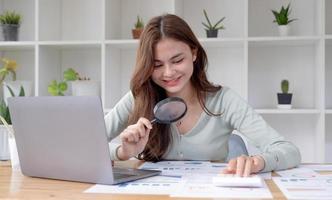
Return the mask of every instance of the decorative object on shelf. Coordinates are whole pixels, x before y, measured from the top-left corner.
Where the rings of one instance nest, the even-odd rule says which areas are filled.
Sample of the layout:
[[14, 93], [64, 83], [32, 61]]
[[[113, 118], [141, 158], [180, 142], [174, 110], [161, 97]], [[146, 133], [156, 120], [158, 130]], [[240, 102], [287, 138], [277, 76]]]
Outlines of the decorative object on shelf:
[[1, 86], [3, 82], [8, 74], [11, 74], [12, 76], [12, 80], [16, 80], [16, 74], [17, 64], [15, 60], [11, 60], [6, 58], [2, 58], [1, 60], [4, 64], [3, 68], [0, 69], [0, 84]]
[[277, 94], [278, 98], [278, 108], [283, 109], [291, 109], [292, 107], [291, 103], [292, 99], [292, 93], [288, 93], [289, 89], [289, 81], [285, 79], [281, 81], [281, 87], [282, 93], [279, 93]]
[[77, 96], [99, 96], [100, 86], [99, 82], [95, 81], [91, 81], [90, 78], [86, 77], [81, 77], [78, 72], [77, 72], [72, 68], [70, 68], [63, 72], [64, 78], [64, 80], [58, 83], [55, 79], [54, 79], [48, 87], [48, 91], [51, 95], [56, 96], [64, 96], [65, 91], [69, 88], [67, 82], [71, 82], [72, 95]]
[[[17, 145], [13, 146], [11, 145], [17, 144], [10, 140], [14, 140], [13, 131], [11, 124], [12, 124], [9, 109], [6, 102], [2, 99], [0, 103], [0, 160], [7, 160], [10, 158], [11, 160], [15, 160], [17, 158], [13, 158], [17, 153], [16, 146]], [[19, 94], [16, 96], [25, 96], [25, 94], [23, 86], [22, 87], [21, 85]], [[12, 97], [15, 97], [14, 91], [7, 84], [6, 88], [10, 91]]]
[[[31, 81], [28, 81], [16, 80], [16, 76], [17, 62], [14, 60], [9, 59], [5, 58], [3, 58], [0, 60], [4, 63], [3, 68], [0, 69], [0, 85], [3, 85], [3, 98], [6, 104], [7, 104], [7, 98], [13, 96], [9, 90], [8, 87], [9, 86], [15, 94], [19, 94], [20, 93], [20, 89], [22, 86], [25, 92], [25, 96], [31, 96], [32, 86], [32, 85]], [[12, 81], [6, 80], [5, 82], [6, 77], [10, 74], [12, 75]]]
[[289, 16], [291, 12], [290, 7], [290, 2], [286, 8], [284, 8], [284, 6], [282, 6], [279, 12], [274, 10], [271, 10], [275, 18], [275, 19], [273, 22], [278, 24], [279, 35], [282, 36], [287, 36], [289, 35], [289, 31], [290, 27], [289, 24], [298, 19], [289, 19]]
[[138, 14], [137, 19], [137, 20], [134, 26], [134, 29], [132, 29], [132, 35], [134, 39], [139, 39], [141, 34], [142, 33], [144, 28], [144, 24], [142, 19]]
[[5, 41], [17, 41], [19, 36], [19, 29], [21, 22], [21, 15], [17, 13], [14, 11], [6, 11], [1, 15], [0, 16], [0, 22], [2, 27], [3, 35]]
[[212, 25], [210, 20], [209, 19], [209, 18], [205, 9], [203, 9], [203, 11], [205, 18], [207, 22], [207, 24], [204, 22], [202, 22], [203, 26], [205, 27], [206, 33], [208, 38], [214, 38], [218, 37], [218, 30], [221, 30], [226, 28], [221, 24], [220, 24], [225, 18], [226, 17], [221, 18], [218, 22], [213, 25]]
[[[17, 64], [15, 60], [4, 58], [0, 59], [4, 64], [0, 71], [0, 86], [3, 85], [3, 99], [0, 100], [0, 120], [1, 118], [0, 125], [0, 160], [8, 160], [10, 157], [14, 164], [18, 161], [17, 152], [15, 143], [13, 134], [13, 130], [11, 126], [11, 119], [9, 110], [7, 102], [7, 97], [22, 96], [26, 96], [26, 89], [28, 90], [30, 96], [31, 90], [31, 82], [27, 81], [16, 81], [16, 74]], [[11, 73], [13, 81], [5, 81], [6, 77]]]

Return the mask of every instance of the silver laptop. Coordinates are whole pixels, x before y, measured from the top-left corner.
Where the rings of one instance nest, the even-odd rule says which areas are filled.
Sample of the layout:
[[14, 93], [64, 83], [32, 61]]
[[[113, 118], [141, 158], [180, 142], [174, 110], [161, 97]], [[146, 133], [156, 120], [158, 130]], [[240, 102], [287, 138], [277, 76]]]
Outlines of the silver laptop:
[[116, 168], [112, 167], [104, 118], [100, 97], [86, 96], [77, 97], [71, 96], [64, 97], [19, 97], [9, 98], [8, 102], [12, 120], [19, 157], [22, 173], [27, 176], [66, 180], [84, 182], [104, 184], [115, 184], [147, 177], [159, 174], [161, 171], [134, 169], [130, 169]]

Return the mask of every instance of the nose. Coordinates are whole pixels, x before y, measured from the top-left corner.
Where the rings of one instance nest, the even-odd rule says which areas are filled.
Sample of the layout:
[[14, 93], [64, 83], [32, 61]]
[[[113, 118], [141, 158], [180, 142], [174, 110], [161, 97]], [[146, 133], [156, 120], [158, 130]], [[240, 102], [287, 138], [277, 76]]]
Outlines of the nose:
[[163, 75], [166, 77], [172, 77], [175, 73], [175, 71], [171, 65], [168, 64], [166, 65], [165, 66]]

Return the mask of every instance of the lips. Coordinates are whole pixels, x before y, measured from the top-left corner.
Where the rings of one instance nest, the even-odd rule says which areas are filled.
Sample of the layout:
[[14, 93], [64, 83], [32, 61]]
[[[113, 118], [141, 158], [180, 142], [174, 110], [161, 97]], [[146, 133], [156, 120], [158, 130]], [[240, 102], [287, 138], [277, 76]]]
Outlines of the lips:
[[164, 84], [169, 87], [175, 86], [179, 83], [182, 76], [179, 77], [175, 79], [169, 80], [163, 80]]

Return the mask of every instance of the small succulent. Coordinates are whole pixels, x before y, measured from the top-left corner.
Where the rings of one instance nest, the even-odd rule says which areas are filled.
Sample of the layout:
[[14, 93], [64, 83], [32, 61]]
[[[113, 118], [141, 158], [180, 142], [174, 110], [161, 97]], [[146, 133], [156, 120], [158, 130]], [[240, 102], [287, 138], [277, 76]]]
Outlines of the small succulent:
[[213, 25], [212, 24], [209, 18], [205, 9], [203, 9], [203, 11], [205, 18], [207, 22], [208, 23], [202, 22], [203, 26], [207, 29], [205, 30], [214, 30], [225, 29], [225, 27], [221, 24], [220, 24], [225, 18], [226, 17], [221, 18], [218, 22]]
[[0, 23], [3, 24], [14, 24], [19, 25], [21, 22], [21, 15], [19, 14], [14, 11], [6, 11], [1, 15], [0, 16]]
[[287, 80], [282, 80], [281, 83], [281, 87], [282, 93], [287, 94], [289, 90], [289, 81]]
[[279, 24], [277, 25], [286, 25], [298, 19], [290, 19], [288, 18], [291, 12], [290, 7], [290, 2], [286, 8], [283, 7], [285, 6], [282, 6], [279, 12], [274, 10], [271, 10], [275, 18], [276, 19], [272, 22]]
[[139, 16], [137, 16], [137, 20], [134, 26], [137, 30], [138, 29], [144, 28], [144, 23], [141, 17]]

